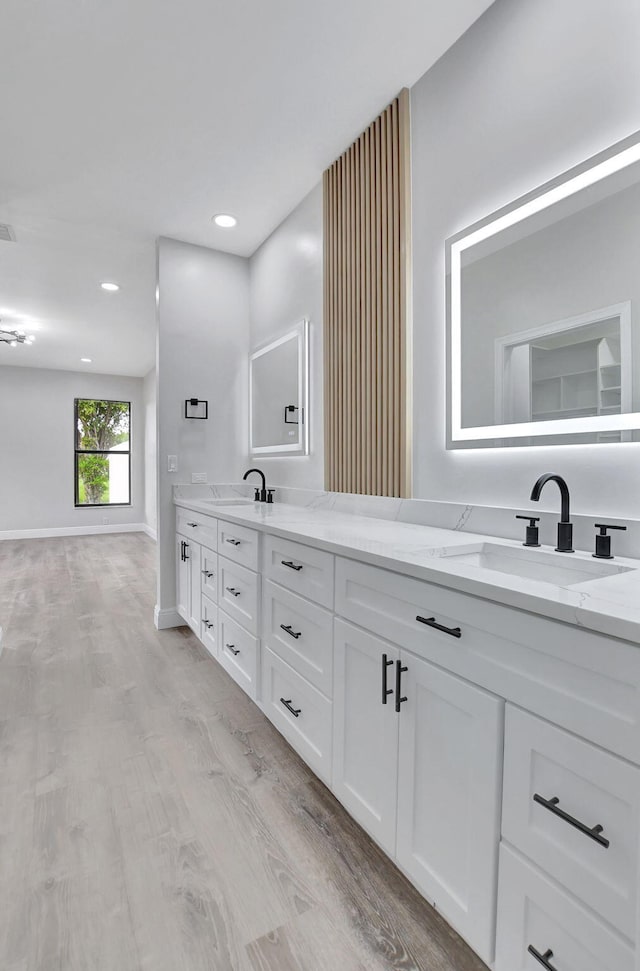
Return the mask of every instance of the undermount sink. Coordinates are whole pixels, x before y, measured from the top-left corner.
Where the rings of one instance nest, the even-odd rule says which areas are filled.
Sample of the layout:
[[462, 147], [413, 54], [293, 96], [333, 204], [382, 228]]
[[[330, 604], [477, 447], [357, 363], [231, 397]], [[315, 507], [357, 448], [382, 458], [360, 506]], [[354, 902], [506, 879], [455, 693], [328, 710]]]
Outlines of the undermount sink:
[[222, 506], [236, 506], [249, 505], [253, 503], [253, 500], [246, 498], [213, 498], [201, 500], [210, 504]]
[[550, 552], [522, 547], [505, 546], [488, 542], [483, 542], [442, 553], [442, 558], [457, 563], [475, 567], [506, 575], [545, 582], [560, 586], [570, 586], [601, 578], [628, 572], [632, 568], [601, 560], [580, 558], [576, 557], [572, 554]]

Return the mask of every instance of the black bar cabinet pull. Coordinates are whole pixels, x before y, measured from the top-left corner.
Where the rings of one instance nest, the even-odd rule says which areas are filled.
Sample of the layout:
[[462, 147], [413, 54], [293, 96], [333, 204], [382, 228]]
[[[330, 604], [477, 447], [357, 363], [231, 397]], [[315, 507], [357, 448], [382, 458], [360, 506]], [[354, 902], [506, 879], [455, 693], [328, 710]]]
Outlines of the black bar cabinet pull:
[[292, 626], [288, 625], [281, 624], [280, 627], [293, 638], [297, 639], [301, 636], [301, 632], [297, 632], [293, 631]]
[[238, 546], [241, 544], [241, 541], [233, 538], [227, 538], [226, 543], [231, 545]]
[[240, 591], [235, 589], [236, 588], [229, 587], [225, 587], [226, 591], [233, 595], [234, 597], [238, 597], [240, 595]]
[[302, 564], [296, 564], [291, 561], [281, 560], [281, 564], [293, 570], [300, 571], [304, 568]]
[[183, 547], [184, 547], [183, 554], [183, 559], [186, 561], [190, 559], [191, 558], [187, 555], [187, 551], [189, 548], [189, 544], [185, 541], [184, 540]]
[[435, 617], [426, 618], [419, 615], [415, 617], [417, 621], [445, 633], [458, 638], [462, 636], [461, 630], [459, 627], [451, 628], [447, 627], [436, 622]]
[[389, 660], [385, 652], [382, 656], [382, 704], [387, 704], [387, 696], [393, 693], [393, 689], [387, 688], [387, 668], [393, 664], [393, 660]]
[[528, 945], [528, 952], [548, 971], [557, 971], [554, 965], [551, 964], [549, 959], [553, 956], [553, 950], [548, 949], [542, 954], [532, 945]]
[[204, 626], [208, 629], [212, 628], [214, 625], [213, 623], [206, 619], [204, 619], [203, 622]]
[[226, 646], [228, 650], [230, 650], [233, 654], [237, 656], [240, 652], [240, 650], [235, 648], [236, 647], [232, 644], [227, 643], [225, 646]]
[[395, 705], [395, 711], [399, 713], [401, 709], [401, 704], [409, 699], [405, 696], [401, 696], [401, 680], [402, 674], [408, 670], [407, 666], [402, 665], [400, 660], [396, 660], [396, 673], [395, 692], [396, 696]]
[[192, 528], [196, 528], [198, 527], [198, 523], [190, 522], [186, 524]]
[[205, 569], [204, 569], [200, 571], [205, 577], [209, 579], [215, 575], [211, 572]]
[[184, 561], [185, 557], [184, 556], [184, 545], [185, 545], [184, 541], [181, 541], [180, 548], [180, 557], [181, 561]]
[[610, 842], [607, 838], [602, 835], [603, 830], [603, 826], [599, 824], [590, 827], [566, 812], [559, 807], [559, 798], [555, 796], [547, 800], [536, 792], [533, 797], [533, 801], [539, 804], [605, 848], [609, 848]]
[[297, 709], [293, 708], [291, 703], [291, 699], [280, 698], [281, 703], [297, 718], [300, 714], [302, 709]]

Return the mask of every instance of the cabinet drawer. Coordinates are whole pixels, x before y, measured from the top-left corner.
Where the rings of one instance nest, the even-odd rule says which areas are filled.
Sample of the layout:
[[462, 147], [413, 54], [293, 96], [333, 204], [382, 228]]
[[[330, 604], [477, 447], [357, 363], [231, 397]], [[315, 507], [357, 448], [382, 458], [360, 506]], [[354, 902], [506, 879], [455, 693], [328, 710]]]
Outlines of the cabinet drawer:
[[218, 566], [218, 604], [233, 618], [241, 624], [252, 634], [257, 635], [258, 631], [258, 574], [219, 555]]
[[255, 700], [257, 693], [258, 641], [231, 618], [221, 610], [218, 613], [218, 661], [251, 698]]
[[634, 952], [624, 941], [556, 884], [502, 843], [500, 850], [496, 971], [539, 971], [544, 965], [529, 950], [530, 946], [541, 956], [547, 955], [547, 966], [560, 971], [634, 971]]
[[259, 534], [256, 530], [246, 527], [219, 520], [218, 525], [218, 543], [217, 548], [220, 554], [237, 563], [245, 566], [254, 571], [258, 571], [258, 546]]
[[326, 782], [330, 783], [332, 705], [327, 699], [280, 658], [264, 646], [262, 653], [262, 696], [263, 710], [267, 716], [318, 776]]
[[[475, 597], [344, 558], [336, 558], [336, 612], [351, 621], [397, 643], [439, 665], [618, 754], [640, 764], [640, 650], [632, 644]], [[445, 628], [460, 628], [460, 638], [416, 621], [416, 616], [434, 620]]]
[[214, 604], [217, 600], [218, 554], [206, 547], [202, 547], [200, 560], [201, 590]]
[[[635, 936], [640, 807], [640, 770], [629, 764], [529, 714], [507, 705], [505, 732], [505, 750], [502, 835], [569, 890], [630, 938]], [[599, 824], [603, 829], [596, 840], [575, 825], [577, 821], [589, 831]], [[607, 847], [598, 840], [609, 841]]]
[[263, 591], [263, 638], [274, 653], [278, 655], [328, 697], [332, 694], [333, 627], [333, 615], [322, 608], [280, 587], [269, 580], [265, 580]]
[[217, 638], [218, 612], [216, 604], [209, 599], [206, 595], [202, 595], [201, 599], [202, 609], [200, 639], [207, 650], [213, 657], [217, 657]]
[[278, 537], [266, 535], [263, 542], [263, 573], [267, 577], [295, 592], [329, 609], [333, 608], [334, 588], [334, 556], [329, 553]]
[[176, 517], [176, 526], [177, 532], [207, 547], [213, 551], [217, 550], [218, 541], [217, 537], [218, 533], [217, 520], [212, 518], [177, 506]]

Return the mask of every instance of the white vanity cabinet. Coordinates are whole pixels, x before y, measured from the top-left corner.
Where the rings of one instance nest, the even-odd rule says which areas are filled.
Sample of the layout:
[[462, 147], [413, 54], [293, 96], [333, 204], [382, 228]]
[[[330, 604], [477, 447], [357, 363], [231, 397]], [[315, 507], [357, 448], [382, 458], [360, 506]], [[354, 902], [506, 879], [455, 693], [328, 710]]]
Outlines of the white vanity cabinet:
[[335, 623], [334, 729], [333, 790], [344, 805], [398, 863], [427, 898], [436, 905], [486, 962], [493, 959], [502, 765], [503, 701], [399, 647], [338, 619]]
[[376, 566], [319, 549], [307, 543], [182, 510], [178, 518], [177, 608], [206, 646], [348, 810], [494, 971], [640, 971], [637, 946], [640, 872], [640, 652], [637, 645]]

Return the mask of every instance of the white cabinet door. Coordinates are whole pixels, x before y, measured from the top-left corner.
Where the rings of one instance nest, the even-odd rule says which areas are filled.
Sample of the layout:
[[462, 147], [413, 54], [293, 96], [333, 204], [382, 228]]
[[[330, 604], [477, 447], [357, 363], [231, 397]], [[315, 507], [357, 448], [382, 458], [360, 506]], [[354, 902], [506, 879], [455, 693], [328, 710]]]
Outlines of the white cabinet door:
[[187, 542], [187, 551], [188, 563], [190, 571], [190, 608], [188, 622], [193, 631], [200, 637], [201, 633], [202, 603], [201, 578], [201, 546], [197, 543], [191, 542]]
[[186, 557], [185, 549], [189, 544], [179, 533], [176, 537], [176, 588], [177, 610], [181, 617], [188, 623], [190, 614], [191, 604], [191, 569], [190, 562]]
[[397, 648], [340, 620], [336, 620], [334, 635], [334, 706], [333, 791], [354, 818], [359, 821], [390, 855], [395, 853], [398, 741], [399, 717], [395, 711], [394, 678], [396, 661], [401, 654]]
[[399, 746], [397, 860], [421, 890], [489, 965], [493, 961], [497, 883], [497, 854], [500, 820], [500, 796], [504, 702], [431, 664], [401, 650], [402, 678]]

